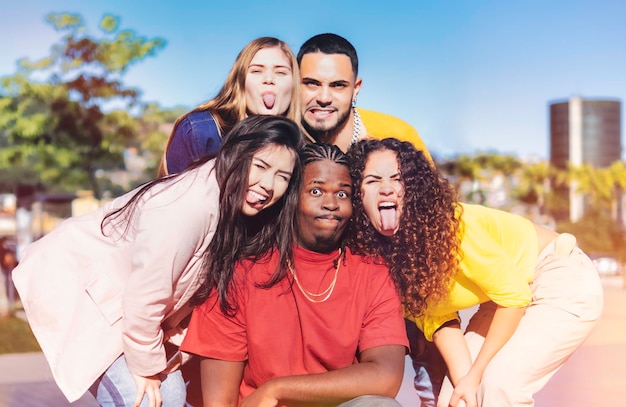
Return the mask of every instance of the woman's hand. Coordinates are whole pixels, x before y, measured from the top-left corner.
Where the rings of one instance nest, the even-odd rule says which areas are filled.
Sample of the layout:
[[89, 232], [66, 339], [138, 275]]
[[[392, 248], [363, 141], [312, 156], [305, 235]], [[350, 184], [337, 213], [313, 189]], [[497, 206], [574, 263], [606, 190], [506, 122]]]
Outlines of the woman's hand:
[[148, 398], [149, 403], [147, 407], [160, 407], [162, 404], [162, 400], [160, 390], [161, 380], [158, 375], [150, 376], [146, 377], [142, 376], [138, 376], [133, 374], [133, 378], [137, 386], [138, 390], [136, 398], [134, 403], [135, 407], [139, 407], [144, 396], [144, 393]]
[[449, 406], [454, 407], [477, 407], [477, 392], [480, 381], [480, 377], [475, 377], [471, 373], [459, 379], [455, 387], [449, 402]]

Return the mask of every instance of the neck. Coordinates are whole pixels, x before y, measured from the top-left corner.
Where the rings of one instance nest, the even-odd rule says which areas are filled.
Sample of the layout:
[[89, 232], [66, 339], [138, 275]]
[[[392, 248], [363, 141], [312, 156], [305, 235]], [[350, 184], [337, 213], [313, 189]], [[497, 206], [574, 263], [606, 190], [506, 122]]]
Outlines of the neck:
[[321, 254], [330, 254], [336, 251], [341, 249], [341, 245], [336, 242], [331, 244], [325, 244], [325, 242], [319, 242], [319, 241], [314, 244], [308, 244], [297, 241], [296, 244], [301, 248], [313, 252]]

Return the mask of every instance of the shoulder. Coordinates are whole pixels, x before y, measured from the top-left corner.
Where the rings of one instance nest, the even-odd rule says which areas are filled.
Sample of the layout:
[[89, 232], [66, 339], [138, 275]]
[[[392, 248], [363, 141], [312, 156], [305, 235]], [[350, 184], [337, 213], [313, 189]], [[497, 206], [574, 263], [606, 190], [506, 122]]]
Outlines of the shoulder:
[[389, 122], [408, 129], [409, 128], [416, 131], [412, 126], [403, 120], [397, 117], [384, 113], [360, 108], [356, 108], [359, 114], [364, 121], [370, 122], [374, 125], [378, 122]]
[[278, 251], [272, 249], [270, 252], [266, 253], [257, 259], [244, 259], [237, 262], [234, 269], [235, 278], [240, 285], [247, 285], [255, 288], [257, 284], [262, 284], [268, 281], [274, 272], [279, 259]]
[[191, 123], [211, 122], [215, 124], [215, 119], [212, 113], [207, 110], [197, 110], [191, 112], [187, 114], [183, 120], [185, 120]]
[[345, 260], [348, 264], [350, 268], [354, 270], [354, 272], [360, 275], [369, 276], [368, 278], [375, 276], [381, 276], [385, 278], [389, 276], [389, 270], [383, 259], [379, 257], [366, 256], [354, 254], [349, 248], [346, 248], [346, 253]]
[[401, 136], [407, 134], [417, 135], [418, 133], [414, 127], [400, 118], [379, 112], [357, 108], [357, 110], [367, 130], [369, 135], [378, 138]]
[[532, 225], [532, 222], [522, 216], [494, 208], [487, 207], [483, 205], [475, 204], [459, 203], [459, 214], [463, 223], [469, 227], [481, 227], [487, 229], [492, 228], [496, 226], [500, 228], [507, 227], [513, 232], [515, 225], [524, 226]]
[[176, 133], [193, 132], [202, 135], [218, 134], [218, 128], [213, 114], [207, 110], [201, 110], [197, 111], [193, 111], [182, 117], [179, 121], [176, 127]]
[[373, 138], [380, 139], [391, 137], [403, 141], [407, 141], [414, 145], [416, 149], [424, 151], [430, 157], [426, 146], [415, 128], [405, 121], [397, 117], [374, 111], [357, 108], [359, 114], [366, 129], [368, 136]]

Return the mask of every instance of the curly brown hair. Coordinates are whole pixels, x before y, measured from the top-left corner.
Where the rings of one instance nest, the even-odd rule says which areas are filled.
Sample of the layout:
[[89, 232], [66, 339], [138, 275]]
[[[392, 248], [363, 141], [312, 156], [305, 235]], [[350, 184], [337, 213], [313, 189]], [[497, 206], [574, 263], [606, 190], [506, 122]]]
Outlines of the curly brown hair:
[[[426, 301], [439, 301], [447, 295], [452, 278], [458, 270], [461, 253], [460, 248], [459, 221], [461, 208], [457, 201], [457, 195], [452, 185], [442, 177], [434, 166], [421, 151], [416, 150], [412, 144], [392, 138], [363, 140], [352, 145], [348, 153], [353, 190], [353, 216], [350, 223], [348, 243], [355, 253], [367, 256], [371, 259], [382, 258], [388, 266], [392, 277], [401, 294], [405, 311], [414, 316], [422, 315], [426, 307]], [[400, 229], [390, 238], [380, 234], [372, 227], [364, 210], [361, 192], [363, 172], [370, 153], [383, 150], [390, 150], [396, 153], [405, 192]]]

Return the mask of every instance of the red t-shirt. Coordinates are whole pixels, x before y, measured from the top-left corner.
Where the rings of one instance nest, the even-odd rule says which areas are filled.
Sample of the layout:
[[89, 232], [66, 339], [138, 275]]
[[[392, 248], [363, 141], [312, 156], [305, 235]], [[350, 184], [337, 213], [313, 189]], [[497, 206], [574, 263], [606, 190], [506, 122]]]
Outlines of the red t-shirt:
[[[345, 367], [357, 362], [356, 355], [366, 349], [386, 345], [408, 345], [399, 296], [385, 266], [364, 262], [348, 250], [337, 274], [336, 286], [327, 301], [315, 303], [307, 300], [290, 276], [269, 289], [258, 288], [254, 284], [265, 282], [274, 271], [277, 260], [275, 254], [268, 262], [248, 263], [237, 267], [235, 274], [238, 294], [236, 299], [238, 311], [231, 319], [220, 312], [214, 294], [201, 306], [194, 310], [187, 334], [181, 347], [183, 351], [209, 358], [232, 361], [249, 361], [245, 366], [240, 396], [245, 397], [271, 378], [295, 375], [321, 373]], [[323, 292], [331, 283], [335, 275], [335, 261], [340, 253], [322, 254], [294, 247], [295, 268], [298, 279], [305, 290], [315, 293]]]

